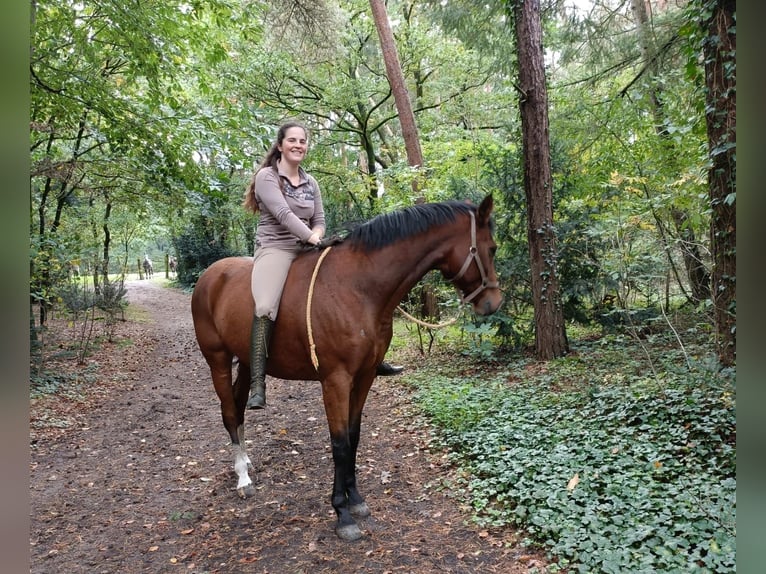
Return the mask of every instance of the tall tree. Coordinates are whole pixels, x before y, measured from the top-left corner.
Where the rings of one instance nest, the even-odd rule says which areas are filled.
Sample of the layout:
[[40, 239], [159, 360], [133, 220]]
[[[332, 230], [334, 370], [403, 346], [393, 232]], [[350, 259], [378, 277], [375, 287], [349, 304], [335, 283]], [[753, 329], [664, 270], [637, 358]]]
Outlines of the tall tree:
[[[380, 41], [387, 74], [397, 109], [409, 165], [416, 168], [423, 166], [423, 158], [415, 118], [409, 96], [385, 5], [383, 0], [370, 0], [371, 9]], [[417, 194], [419, 187], [419, 178], [414, 178], [413, 183], [413, 189]]]
[[[128, 204], [141, 205], [150, 200], [166, 206], [183, 202], [182, 191], [204, 186], [194, 155], [199, 149], [203, 123], [186, 97], [189, 92], [183, 82], [204, 82], [209, 78], [202, 66], [190, 73], [190, 64], [200, 62], [189, 56], [203, 53], [206, 62], [222, 57], [221, 37], [210, 32], [218, 29], [208, 21], [230, 23], [229, 6], [221, 2], [209, 2], [194, 8], [153, 0], [125, 7], [124, 2], [114, 0], [70, 2], [38, 0], [32, 4], [30, 46], [30, 202], [33, 210], [29, 227], [33, 256], [30, 267], [31, 304], [40, 303], [40, 324], [44, 323], [47, 304], [55, 299], [53, 273], [65, 258], [80, 257], [83, 245], [63, 244], [66, 234], [77, 236], [82, 223], [80, 207], [91, 202], [105, 202], [100, 225], [104, 257], [100, 257], [97, 265], [105, 275], [109, 266], [109, 205]], [[54, 253], [53, 247], [65, 246]]]
[[736, 97], [736, 0], [700, 0], [703, 49], [705, 68], [706, 98], [706, 119], [708, 135], [710, 166], [708, 173], [709, 198], [712, 211], [711, 228], [711, 241], [713, 257], [712, 288], [719, 360], [724, 365], [733, 365], [736, 358]]
[[568, 350], [557, 265], [556, 231], [553, 222], [553, 184], [548, 121], [548, 101], [542, 39], [542, 23], [539, 0], [495, 0], [478, 5], [467, 0], [444, 2], [433, 0], [427, 3], [444, 25], [469, 45], [474, 47], [487, 57], [493, 58], [498, 71], [502, 71], [506, 82], [512, 81], [509, 76], [519, 75], [517, 86], [520, 93], [520, 114], [522, 127], [523, 183], [525, 193], [531, 293], [534, 310], [535, 344], [537, 357], [544, 360], [564, 355]]
[[535, 319], [535, 345], [538, 358], [546, 360], [561, 356], [569, 352], [557, 269], [556, 231], [553, 222], [552, 174], [551, 167], [547, 92], [542, 39], [542, 26], [539, 0], [516, 0], [512, 3], [518, 54], [520, 101], [524, 166], [524, 187], [527, 204], [527, 219], [532, 291]]

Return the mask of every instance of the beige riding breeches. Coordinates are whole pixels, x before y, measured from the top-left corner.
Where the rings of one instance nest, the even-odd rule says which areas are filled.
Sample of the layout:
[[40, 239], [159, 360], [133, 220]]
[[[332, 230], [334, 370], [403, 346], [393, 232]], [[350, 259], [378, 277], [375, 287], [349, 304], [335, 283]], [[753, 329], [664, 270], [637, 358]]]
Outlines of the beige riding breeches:
[[255, 315], [260, 317], [267, 316], [272, 320], [276, 319], [284, 284], [292, 262], [305, 247], [299, 245], [292, 249], [272, 247], [260, 247], [255, 249], [251, 283], [251, 290], [255, 305]]

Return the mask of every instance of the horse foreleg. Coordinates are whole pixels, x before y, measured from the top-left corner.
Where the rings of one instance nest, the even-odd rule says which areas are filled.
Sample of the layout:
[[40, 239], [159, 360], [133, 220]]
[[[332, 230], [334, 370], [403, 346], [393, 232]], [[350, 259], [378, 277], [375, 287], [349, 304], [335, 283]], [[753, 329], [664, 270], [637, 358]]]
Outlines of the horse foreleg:
[[[337, 435], [331, 435], [332, 450], [334, 465], [334, 478], [331, 502], [337, 516], [336, 533], [341, 539], [350, 541], [359, 539], [363, 535], [352, 514], [352, 507], [349, 497], [349, 471], [353, 466], [351, 445], [349, 439], [348, 433], [341, 433]], [[355, 487], [354, 492], [358, 495]]]
[[[347, 377], [342, 379], [327, 379], [322, 382], [322, 395], [330, 433], [334, 471], [334, 477], [331, 498], [331, 503], [337, 515], [336, 533], [341, 539], [349, 541], [361, 538], [362, 532], [352, 515], [351, 508], [364, 502], [356, 490], [354, 473], [355, 463], [354, 458], [355, 454], [349, 426], [349, 390], [351, 382]], [[352, 503], [349, 498], [349, 487], [351, 485], [354, 499]]]
[[360, 441], [362, 412], [370, 388], [374, 378], [356, 384], [350, 398], [349, 410], [349, 436], [351, 451], [350, 467], [346, 477], [347, 482], [346, 489], [351, 514], [359, 519], [369, 516], [371, 512], [367, 504], [357, 488], [356, 473], [357, 450]]
[[369, 516], [371, 512], [363, 497], [358, 490], [356, 476], [356, 468], [357, 452], [359, 441], [361, 426], [361, 417], [350, 423], [349, 435], [351, 454], [349, 458], [349, 467], [347, 470], [345, 478], [345, 489], [349, 505], [349, 510], [354, 517], [361, 518]]

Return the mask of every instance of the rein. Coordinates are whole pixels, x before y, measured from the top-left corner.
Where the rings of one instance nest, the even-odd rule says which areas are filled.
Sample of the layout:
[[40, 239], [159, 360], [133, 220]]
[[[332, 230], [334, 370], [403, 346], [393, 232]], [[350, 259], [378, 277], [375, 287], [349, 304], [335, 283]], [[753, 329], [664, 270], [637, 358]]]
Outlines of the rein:
[[406, 312], [401, 306], [397, 306], [397, 310], [406, 318], [413, 322], [426, 328], [435, 329], [441, 329], [454, 323], [458, 320], [453, 317], [453, 318], [441, 323], [437, 324], [428, 323], [421, 320]]
[[306, 310], [306, 320], [310, 350], [311, 360], [315, 370], [318, 370], [319, 363], [317, 354], [316, 353], [316, 347], [313, 336], [313, 332], [311, 320], [311, 309], [313, 297], [313, 292], [316, 279], [320, 267], [324, 259], [333, 246], [329, 246], [324, 249], [317, 262], [312, 275], [309, 288]]
[[490, 288], [496, 288], [500, 285], [498, 281], [489, 282], [484, 268], [478, 253], [476, 241], [476, 229], [475, 216], [473, 212], [469, 211], [471, 219], [471, 244], [467, 257], [458, 273], [448, 281], [454, 283], [462, 277], [469, 267], [472, 261], [475, 261], [479, 270], [482, 281], [481, 285], [469, 295], [465, 296], [461, 293], [461, 303], [468, 303], [484, 290]]

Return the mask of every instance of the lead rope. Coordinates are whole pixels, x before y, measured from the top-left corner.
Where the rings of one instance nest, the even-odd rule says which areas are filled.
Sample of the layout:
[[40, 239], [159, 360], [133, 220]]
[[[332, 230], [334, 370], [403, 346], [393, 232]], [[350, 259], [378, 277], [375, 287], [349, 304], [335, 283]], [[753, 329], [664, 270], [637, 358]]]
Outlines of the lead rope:
[[324, 259], [332, 248], [332, 246], [327, 246], [320, 256], [313, 271], [309, 287], [306, 311], [306, 320], [311, 359], [314, 368], [318, 371], [319, 362], [316, 352], [316, 346], [313, 337], [313, 333], [311, 319], [311, 310], [314, 286], [319, 269]]
[[455, 323], [457, 319], [455, 318], [450, 319], [442, 323], [437, 324], [433, 324], [425, 322], [411, 315], [404, 310], [400, 305], [395, 308], [406, 318], [413, 322], [426, 328], [435, 329], [440, 329]]

